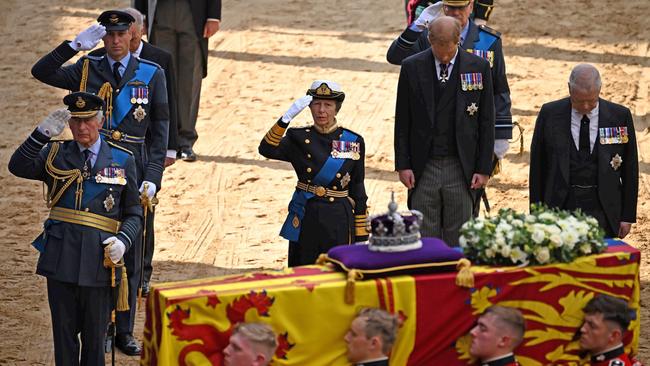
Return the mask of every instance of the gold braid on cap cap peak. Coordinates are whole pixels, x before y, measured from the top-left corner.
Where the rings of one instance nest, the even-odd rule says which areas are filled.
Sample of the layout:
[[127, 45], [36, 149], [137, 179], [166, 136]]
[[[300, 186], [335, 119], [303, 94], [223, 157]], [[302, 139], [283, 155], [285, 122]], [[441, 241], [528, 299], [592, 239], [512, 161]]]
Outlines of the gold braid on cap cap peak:
[[443, 0], [443, 4], [448, 6], [457, 7], [463, 7], [467, 6], [470, 2], [469, 0]]
[[341, 91], [336, 91], [331, 89], [329, 85], [325, 82], [322, 82], [317, 88], [313, 89], [308, 89], [307, 94], [315, 98], [330, 99], [335, 99], [343, 101], [345, 94]]

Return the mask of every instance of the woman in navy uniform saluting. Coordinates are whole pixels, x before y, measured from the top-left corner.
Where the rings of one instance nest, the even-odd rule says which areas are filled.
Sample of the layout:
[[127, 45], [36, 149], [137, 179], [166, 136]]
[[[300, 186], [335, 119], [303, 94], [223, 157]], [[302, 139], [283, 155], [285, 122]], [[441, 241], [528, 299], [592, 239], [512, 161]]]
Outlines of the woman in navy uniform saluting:
[[[259, 153], [267, 158], [291, 162], [298, 178], [296, 189], [289, 205], [289, 212], [279, 235], [289, 240], [289, 266], [314, 264], [320, 253], [326, 253], [331, 247], [368, 240], [366, 196], [364, 184], [364, 173], [365, 147], [363, 139], [360, 135], [338, 125], [336, 117], [345, 96], [337, 82], [318, 80], [313, 83], [305, 96], [295, 101], [288, 110], [267, 133], [260, 143]], [[309, 105], [314, 122], [312, 126], [287, 129], [289, 122]]]

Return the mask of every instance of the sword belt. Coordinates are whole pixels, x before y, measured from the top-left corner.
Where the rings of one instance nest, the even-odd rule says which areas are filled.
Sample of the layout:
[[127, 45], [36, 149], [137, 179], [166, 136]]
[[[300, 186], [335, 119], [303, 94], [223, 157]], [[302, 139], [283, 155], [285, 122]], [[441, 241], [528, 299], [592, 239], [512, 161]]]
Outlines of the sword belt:
[[53, 207], [50, 212], [49, 219], [90, 227], [115, 234], [117, 234], [122, 222], [112, 219], [96, 214], [88, 212], [64, 208], [62, 207]]

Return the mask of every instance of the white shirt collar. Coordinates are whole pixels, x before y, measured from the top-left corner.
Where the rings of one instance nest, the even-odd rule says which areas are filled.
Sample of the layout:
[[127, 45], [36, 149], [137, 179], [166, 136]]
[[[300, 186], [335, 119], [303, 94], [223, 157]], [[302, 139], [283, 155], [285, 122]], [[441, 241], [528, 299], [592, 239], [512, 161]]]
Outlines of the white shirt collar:
[[144, 42], [141, 40], [137, 49], [133, 52], [132, 51], [133, 56], [138, 57], [140, 57], [141, 51], [142, 51]]
[[502, 359], [508, 357], [515, 355], [511, 352], [510, 353], [495, 357], [490, 359], [484, 360], [481, 361], [481, 364], [485, 364], [493, 361]]
[[[122, 66], [122, 67], [126, 68], [130, 60], [131, 54], [132, 53], [128, 52], [127, 55], [120, 60], [119, 61]], [[107, 59], [111, 68], [112, 69], [115, 62], [117, 62], [117, 61], [111, 58], [107, 52], [106, 57]]]
[[89, 150], [93, 153], [93, 156], [98, 156], [101, 146], [101, 137], [98, 137], [98, 138], [93, 145], [92, 145], [88, 148], [84, 147], [84, 146], [77, 142], [80, 151]]

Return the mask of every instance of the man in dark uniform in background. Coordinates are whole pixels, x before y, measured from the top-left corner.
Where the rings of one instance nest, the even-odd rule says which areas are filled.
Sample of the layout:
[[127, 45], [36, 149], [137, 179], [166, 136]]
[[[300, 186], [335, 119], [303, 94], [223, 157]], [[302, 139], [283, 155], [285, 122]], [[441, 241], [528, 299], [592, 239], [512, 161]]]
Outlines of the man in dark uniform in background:
[[[314, 264], [321, 253], [325, 253], [334, 246], [368, 240], [367, 217], [367, 197], [364, 184], [365, 172], [365, 144], [361, 135], [339, 125], [336, 117], [346, 96], [338, 83], [326, 80], [315, 80], [307, 91], [307, 95], [297, 99], [267, 133], [260, 143], [259, 151], [264, 157], [291, 163], [297, 175], [298, 182], [290, 203], [287, 217], [279, 234], [289, 241], [288, 266]], [[287, 129], [288, 125], [308, 105], [314, 122], [312, 126]]]
[[638, 160], [634, 126], [630, 109], [600, 98], [601, 80], [598, 70], [590, 64], [578, 64], [572, 71], [568, 83], [570, 97], [551, 102], [543, 105], [537, 118], [531, 146], [529, 186], [531, 203], [543, 203], [550, 207], [573, 210], [578, 208], [597, 219], [599, 224], [605, 231], [605, 236], [624, 238], [629, 232], [636, 219], [636, 211], [638, 191]]
[[[131, 15], [116, 10], [102, 12], [98, 19], [99, 24], [95, 24], [83, 31], [71, 42], [64, 42], [53, 51], [39, 60], [32, 68], [32, 75], [44, 83], [68, 90], [84, 90], [95, 93], [107, 100], [108, 112], [101, 133], [105, 138], [128, 149], [133, 153], [136, 163], [137, 178], [141, 193], [153, 198], [161, 184], [168, 138], [169, 114], [164, 72], [157, 64], [131, 56], [129, 49], [131, 35], [128, 29], [134, 20]], [[132, 336], [136, 306], [132, 306], [128, 313], [118, 312], [116, 346], [127, 355], [139, 355], [140, 347]], [[130, 273], [129, 299], [136, 299], [140, 272], [141, 237], [134, 244], [134, 249], [124, 258]], [[73, 65], [61, 66], [79, 51], [93, 49], [103, 37], [107, 53], [104, 57], [83, 56]]]
[[427, 24], [443, 15], [451, 16], [460, 21], [462, 28], [460, 40], [461, 49], [479, 56], [489, 61], [492, 74], [494, 101], [495, 119], [494, 165], [505, 156], [509, 146], [508, 139], [512, 139], [512, 121], [510, 92], [506, 74], [506, 69], [500, 33], [484, 25], [479, 26], [470, 17], [475, 0], [442, 0], [426, 8], [422, 13], [397, 39], [393, 41], [387, 52], [387, 59], [391, 64], [400, 65], [405, 58], [429, 48]]
[[[103, 267], [105, 255], [114, 263], [119, 262], [125, 252], [132, 249], [141, 229], [142, 213], [139, 201], [134, 158], [128, 150], [102, 140], [99, 135], [103, 117], [102, 113], [103, 101], [98, 97], [88, 93], [77, 92], [66, 96], [63, 102], [69, 107], [51, 113], [13, 154], [9, 163], [9, 170], [18, 177], [43, 181], [48, 187], [47, 205], [52, 209], [44, 225], [44, 231], [33, 244], [40, 252], [36, 273], [47, 278], [48, 299], [51, 312], [56, 366], [80, 365], [104, 365], [104, 338], [111, 308], [111, 270]], [[74, 141], [56, 142], [50, 140], [63, 131], [68, 120]]]
[[[493, 0], [475, 0], [473, 7], [472, 18], [477, 25], [486, 25], [493, 10]], [[405, 5], [407, 17], [407, 25], [410, 25], [420, 16], [424, 9], [443, 0], [406, 0]]]
[[396, 316], [389, 313], [384, 310], [376, 308], [363, 308], [359, 312], [351, 324], [350, 328], [344, 338], [347, 345], [347, 359], [356, 366], [389, 366], [389, 357], [392, 347], [395, 343], [398, 331], [398, 320]]
[[395, 165], [400, 180], [409, 190], [409, 208], [423, 212], [424, 218], [421, 230], [422, 236], [442, 238], [448, 245], [457, 246], [460, 226], [472, 216], [473, 204], [480, 189], [486, 186], [491, 171], [494, 142], [494, 106], [490, 64], [480, 57], [463, 51], [458, 45], [461, 28], [460, 23], [454, 18], [442, 16], [430, 23], [429, 39], [432, 47], [403, 61], [398, 84], [395, 120]]
[[[130, 51], [133, 56], [147, 60], [152, 61], [161, 66], [165, 73], [169, 110], [169, 128], [167, 152], [165, 160], [165, 167], [174, 164], [177, 153], [177, 133], [178, 135], [176, 100], [174, 92], [175, 83], [174, 78], [175, 73], [171, 55], [166, 51], [142, 40], [141, 37], [146, 30], [143, 15], [137, 10], [133, 8], [126, 8], [121, 10], [132, 16], [134, 20], [129, 29], [132, 36], [129, 47]], [[154, 221], [155, 211], [154, 206], [154, 212], [149, 212], [147, 217], [146, 228], [146, 235], [144, 247], [144, 260], [142, 292], [143, 297], [147, 296], [149, 291], [149, 285], [153, 270], [152, 261], [155, 243]], [[104, 47], [91, 51], [90, 56], [101, 56], [105, 55], [106, 51]], [[151, 140], [151, 132], [147, 131], [145, 138], [145, 142]], [[135, 305], [135, 298], [133, 301], [131, 305]], [[145, 143], [149, 149], [151, 145]]]
[[221, 15], [221, 0], [134, 0], [134, 7], [147, 17], [149, 39], [151, 43], [171, 53], [176, 70], [175, 81], [175, 88], [177, 100], [179, 136], [178, 140], [179, 150], [178, 156], [185, 161], [194, 161], [198, 158], [192, 148], [198, 138], [196, 127], [199, 105], [202, 78], [207, 77], [208, 47], [208, 39], [219, 30]]
[[591, 366], [632, 366], [637, 364], [630, 360], [624, 349], [623, 338], [632, 319], [633, 312], [624, 300], [600, 293], [590, 300], [584, 308], [585, 317], [584, 322], [580, 329], [580, 336], [579, 341], [581, 350], [588, 352], [591, 357]]
[[481, 366], [517, 366], [520, 364], [515, 359], [514, 351], [522, 341], [525, 331], [525, 319], [519, 310], [512, 308], [494, 305], [486, 309], [470, 332], [472, 339], [470, 347], [470, 355], [478, 360]]

